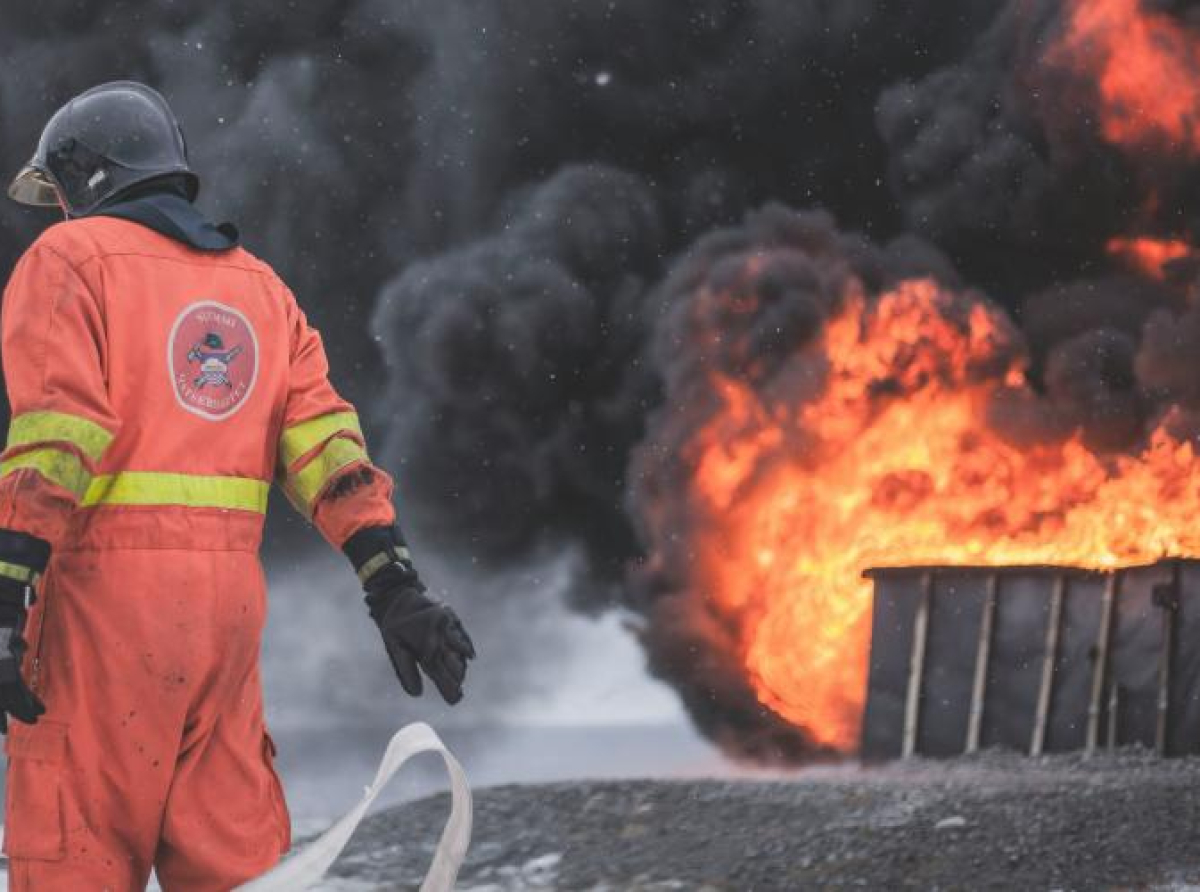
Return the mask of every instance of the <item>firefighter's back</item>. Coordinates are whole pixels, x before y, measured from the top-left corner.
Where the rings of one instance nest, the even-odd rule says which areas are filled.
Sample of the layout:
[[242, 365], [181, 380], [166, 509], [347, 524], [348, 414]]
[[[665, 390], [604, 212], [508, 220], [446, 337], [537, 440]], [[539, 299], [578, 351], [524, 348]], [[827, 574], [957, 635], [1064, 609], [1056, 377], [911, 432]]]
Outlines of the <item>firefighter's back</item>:
[[[67, 546], [188, 547], [199, 541], [238, 550], [257, 548], [287, 395], [289, 347], [292, 327], [290, 299], [268, 266], [241, 248], [218, 252], [202, 252], [128, 220], [94, 217], [55, 225], [36, 246], [62, 255], [96, 304], [94, 339], [101, 353], [108, 407], [119, 425], [83, 496]], [[146, 523], [146, 512], [156, 515], [153, 524]]]

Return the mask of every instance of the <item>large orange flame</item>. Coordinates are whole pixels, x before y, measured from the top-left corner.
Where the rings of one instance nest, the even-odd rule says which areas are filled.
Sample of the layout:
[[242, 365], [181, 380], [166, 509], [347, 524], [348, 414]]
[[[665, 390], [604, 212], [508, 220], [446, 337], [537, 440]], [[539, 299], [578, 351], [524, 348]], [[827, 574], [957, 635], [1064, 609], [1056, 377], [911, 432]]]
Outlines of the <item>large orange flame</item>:
[[1048, 61], [1094, 77], [1100, 100], [1099, 116], [1103, 135], [1110, 144], [1129, 150], [1165, 147], [1191, 154], [1200, 154], [1200, 36], [1169, 14], [1148, 8], [1140, 0], [1069, 0], [1064, 33], [1047, 54]]
[[829, 748], [850, 751], [857, 743], [865, 690], [870, 588], [861, 571], [879, 565], [1054, 563], [1101, 568], [1150, 561], [1168, 554], [1200, 554], [1200, 465], [1191, 447], [1158, 430], [1141, 456], [1103, 460], [1075, 439], [1024, 449], [998, 434], [986, 415], [998, 392], [1029, 398], [1018, 361], [988, 369], [988, 357], [1006, 355], [993, 348], [1010, 330], [1006, 318], [980, 301], [966, 306], [930, 280], [912, 280], [875, 300], [852, 294], [810, 351], [825, 359], [815, 398], [776, 405], [738, 380], [714, 379], [724, 407], [697, 436], [696, 504], [709, 518], [699, 532], [697, 580], [740, 632], [741, 658], [761, 702]]

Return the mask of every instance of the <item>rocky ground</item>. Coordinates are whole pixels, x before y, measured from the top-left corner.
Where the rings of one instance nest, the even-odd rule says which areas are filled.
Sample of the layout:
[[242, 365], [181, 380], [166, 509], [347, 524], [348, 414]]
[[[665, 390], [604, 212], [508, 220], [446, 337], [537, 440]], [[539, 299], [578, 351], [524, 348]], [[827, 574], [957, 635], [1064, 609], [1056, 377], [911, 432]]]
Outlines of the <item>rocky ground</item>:
[[[562, 783], [543, 786], [505, 786], [476, 791], [475, 838], [459, 887], [466, 892], [516, 892], [520, 890], [789, 890], [852, 889], [889, 890], [1200, 890], [1200, 759], [1161, 761], [1137, 751], [1092, 759], [1068, 755], [1035, 760], [993, 753], [946, 762], [919, 761], [873, 769], [839, 768], [781, 780]], [[417, 889], [448, 809], [446, 797], [434, 797], [379, 814], [360, 830], [323, 888], [329, 892]]]

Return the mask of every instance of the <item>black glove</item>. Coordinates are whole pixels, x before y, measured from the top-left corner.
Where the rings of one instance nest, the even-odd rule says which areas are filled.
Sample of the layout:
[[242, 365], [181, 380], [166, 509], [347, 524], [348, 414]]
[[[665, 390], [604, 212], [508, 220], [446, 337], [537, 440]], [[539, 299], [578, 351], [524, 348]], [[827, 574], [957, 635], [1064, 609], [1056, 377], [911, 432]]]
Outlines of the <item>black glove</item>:
[[26, 649], [26, 643], [23, 638], [27, 615], [26, 602], [26, 591], [32, 590], [8, 578], [0, 578], [0, 733], [6, 734], [8, 729], [8, 715], [27, 724], [35, 724], [38, 717], [45, 712], [45, 707], [27, 686], [21, 674], [21, 661]]
[[26, 627], [28, 607], [34, 600], [34, 583], [48, 562], [50, 547], [43, 540], [8, 530], [0, 530], [0, 733], [8, 733], [8, 716], [31, 725], [47, 710], [26, 684], [21, 673], [21, 662], [27, 646], [23, 636]]
[[422, 671], [432, 680], [447, 703], [454, 704], [461, 700], [467, 661], [476, 656], [472, 641], [453, 610], [428, 596], [398, 531], [393, 528], [371, 528], [355, 534], [343, 547], [363, 581], [370, 615], [379, 628], [394, 669], [403, 689], [412, 696], [420, 696], [423, 690]]

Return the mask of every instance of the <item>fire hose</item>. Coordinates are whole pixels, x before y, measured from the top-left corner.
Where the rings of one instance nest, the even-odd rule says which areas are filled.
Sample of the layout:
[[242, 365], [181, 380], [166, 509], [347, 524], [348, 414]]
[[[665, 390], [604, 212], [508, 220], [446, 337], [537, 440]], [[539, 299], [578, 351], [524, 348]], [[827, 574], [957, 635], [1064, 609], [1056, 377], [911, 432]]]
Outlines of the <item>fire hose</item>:
[[371, 785], [366, 789], [362, 800], [318, 838], [262, 876], [238, 887], [238, 892], [292, 892], [309, 888], [322, 878], [341, 852], [377, 797], [408, 760], [419, 753], [436, 752], [443, 758], [450, 780], [451, 812], [442, 832], [433, 860], [420, 888], [422, 892], [451, 892], [469, 845], [472, 827], [472, 797], [468, 781], [461, 765], [432, 729], [425, 723], [414, 723], [400, 730], [391, 740]]

